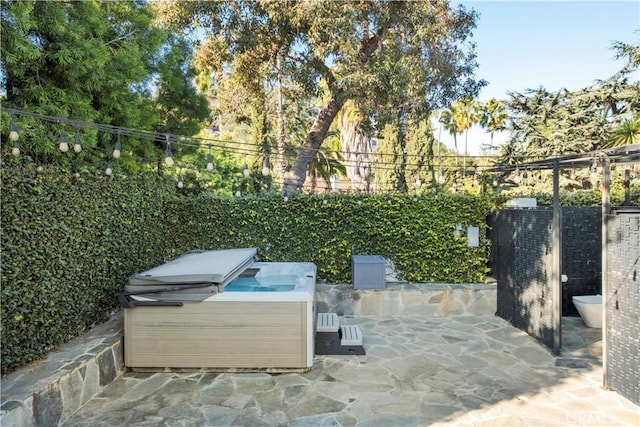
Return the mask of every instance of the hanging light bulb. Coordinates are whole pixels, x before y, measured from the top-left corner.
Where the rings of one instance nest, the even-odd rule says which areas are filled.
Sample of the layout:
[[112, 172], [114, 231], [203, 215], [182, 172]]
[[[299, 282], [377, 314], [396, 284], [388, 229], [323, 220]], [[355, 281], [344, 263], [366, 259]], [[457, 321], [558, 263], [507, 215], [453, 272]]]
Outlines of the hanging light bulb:
[[518, 166], [517, 165], [515, 171], [514, 182], [515, 184], [519, 184], [520, 182], [520, 171]]
[[74, 145], [73, 148], [73, 149], [75, 153], [79, 153], [82, 151], [82, 147], [80, 143], [79, 133], [77, 132], [76, 132]]
[[525, 169], [522, 175], [522, 182], [524, 186], [528, 185], [528, 174], [526, 169]]
[[418, 177], [416, 177], [415, 183], [415, 187], [418, 188], [422, 185], [421, 179], [419, 175]]
[[10, 129], [9, 138], [11, 141], [16, 142], [19, 138], [18, 130], [19, 131], [20, 130], [18, 126], [14, 123], [11, 121], [10, 125]]
[[444, 184], [445, 180], [445, 176], [444, 176], [442, 168], [439, 169], [439, 174], [438, 181], [440, 184]]
[[247, 162], [245, 162], [243, 170], [243, 173], [245, 177], [249, 177], [250, 173], [250, 171], [247, 164], [245, 163]]
[[474, 173], [472, 184], [473, 187], [478, 186], [478, 178], [477, 173]]
[[179, 175], [178, 178], [177, 187], [180, 189], [182, 189], [184, 186], [183, 178], [182, 175]]
[[496, 177], [494, 176], [492, 180], [492, 185], [493, 187], [497, 187], [498, 185], [498, 181]]
[[107, 165], [107, 166], [104, 173], [105, 173], [106, 176], [111, 176], [112, 174], [112, 165], [110, 161]]
[[116, 159], [120, 158], [121, 154], [121, 148], [120, 135], [120, 131], [118, 131], [116, 144], [115, 145], [112, 155], [113, 158]]
[[576, 178], [576, 173], [574, 168], [571, 169], [570, 178], [571, 180], [575, 180]]
[[38, 161], [37, 171], [39, 172], [43, 172], [44, 170], [44, 169], [43, 165], [39, 162]]
[[211, 152], [211, 144], [208, 144], [208, 152], [206, 169], [210, 172], [214, 170], [213, 158]]
[[268, 158], [263, 159], [262, 174], [265, 177], [269, 176], [270, 172], [270, 167], [269, 163]]
[[12, 154], [13, 156], [17, 156], [21, 154], [20, 153], [19, 142], [16, 140], [13, 141]]
[[235, 196], [239, 198], [241, 195], [241, 191], [239, 186], [236, 190], [235, 195]]
[[62, 133], [60, 137], [59, 150], [64, 153], [66, 153], [69, 149], [69, 147], [67, 139], [67, 135], [64, 133]]
[[171, 167], [174, 165], [174, 161], [172, 155], [171, 149], [169, 144], [168, 143], [165, 153], [165, 163], [167, 167]]
[[284, 201], [285, 203], [289, 201], [289, 199], [287, 191], [285, 191], [284, 194]]

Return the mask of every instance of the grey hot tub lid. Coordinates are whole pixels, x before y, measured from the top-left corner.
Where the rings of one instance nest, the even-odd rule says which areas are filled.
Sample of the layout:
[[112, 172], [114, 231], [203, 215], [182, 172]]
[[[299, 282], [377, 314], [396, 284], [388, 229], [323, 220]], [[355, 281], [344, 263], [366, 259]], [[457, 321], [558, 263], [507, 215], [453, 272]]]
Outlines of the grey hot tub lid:
[[189, 252], [169, 262], [141, 273], [132, 275], [128, 281], [128, 285], [139, 286], [156, 286], [160, 284], [169, 285], [183, 285], [205, 283], [209, 283], [218, 285], [226, 283], [234, 278], [255, 261], [257, 252], [255, 248], [198, 251]]

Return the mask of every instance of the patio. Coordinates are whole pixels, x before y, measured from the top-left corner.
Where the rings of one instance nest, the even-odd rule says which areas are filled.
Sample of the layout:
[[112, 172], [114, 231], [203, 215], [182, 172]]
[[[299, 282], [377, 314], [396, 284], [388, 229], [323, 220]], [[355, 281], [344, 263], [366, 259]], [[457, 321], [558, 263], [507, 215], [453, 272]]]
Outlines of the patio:
[[568, 330], [579, 332], [579, 336], [567, 342], [566, 354], [559, 358], [554, 357], [535, 340], [498, 317], [487, 315], [459, 315], [446, 317], [400, 316], [376, 317], [372, 316], [344, 317], [341, 322], [361, 325], [365, 338], [366, 356], [318, 356], [311, 372], [273, 375], [262, 373], [125, 373], [63, 423], [62, 426], [140, 426], [145, 425], [220, 426], [235, 425], [352, 426], [453, 425], [457, 426], [586, 425], [636, 426], [640, 420], [639, 408], [616, 393], [601, 389], [602, 369], [599, 362], [599, 334], [581, 326], [579, 318], [564, 318]]

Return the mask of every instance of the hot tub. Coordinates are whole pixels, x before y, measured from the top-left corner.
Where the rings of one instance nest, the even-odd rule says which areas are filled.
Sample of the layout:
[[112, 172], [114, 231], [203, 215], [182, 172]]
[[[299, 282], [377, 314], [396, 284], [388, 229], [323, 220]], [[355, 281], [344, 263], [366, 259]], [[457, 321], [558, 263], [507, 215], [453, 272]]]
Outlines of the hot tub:
[[206, 251], [186, 255], [162, 266], [132, 277], [121, 299], [124, 309], [124, 343], [125, 365], [135, 370], [179, 369], [192, 369], [216, 371], [306, 371], [311, 369], [313, 361], [316, 266], [312, 263], [255, 262], [255, 248], [220, 251]]

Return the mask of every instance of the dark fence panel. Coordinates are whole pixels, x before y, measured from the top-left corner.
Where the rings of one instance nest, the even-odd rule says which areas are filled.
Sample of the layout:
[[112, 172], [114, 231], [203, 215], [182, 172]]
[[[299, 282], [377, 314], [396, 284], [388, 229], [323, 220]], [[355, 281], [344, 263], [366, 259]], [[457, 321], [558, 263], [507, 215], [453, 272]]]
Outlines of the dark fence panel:
[[552, 305], [550, 280], [552, 261], [551, 257], [552, 239], [551, 231], [552, 209], [503, 209], [492, 214], [489, 223], [492, 227], [493, 252], [491, 258], [493, 264], [492, 268], [497, 282], [497, 315], [536, 338], [549, 347], [553, 347]]
[[607, 301], [606, 361], [609, 388], [614, 390], [640, 406], [640, 341], [639, 337], [640, 323], [640, 213], [621, 213], [607, 217], [607, 231], [608, 235], [607, 250], [607, 280], [608, 284]]
[[562, 274], [567, 275], [568, 281], [562, 285], [562, 316], [568, 316], [579, 317], [579, 313], [573, 304], [572, 297], [576, 295], [592, 295], [601, 294], [601, 273], [602, 257], [601, 240], [602, 236], [601, 227], [601, 207], [562, 207]]

